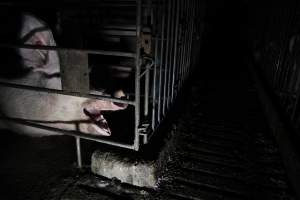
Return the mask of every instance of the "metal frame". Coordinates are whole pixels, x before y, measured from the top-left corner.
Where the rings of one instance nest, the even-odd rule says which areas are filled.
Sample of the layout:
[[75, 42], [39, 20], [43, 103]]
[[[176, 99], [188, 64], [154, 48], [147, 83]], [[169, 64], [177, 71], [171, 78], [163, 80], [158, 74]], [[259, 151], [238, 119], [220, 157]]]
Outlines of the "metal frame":
[[[17, 48], [40, 49], [52, 51], [79, 52], [85, 57], [88, 54], [134, 58], [135, 62], [134, 70], [135, 86], [134, 99], [130, 100], [125, 100], [102, 95], [96, 95], [89, 91], [78, 91], [58, 90], [34, 87], [1, 82], [0, 85], [4, 87], [11, 87], [42, 92], [59, 94], [82, 97], [105, 100], [120, 103], [125, 103], [134, 106], [135, 119], [134, 122], [134, 140], [132, 144], [123, 144], [94, 136], [80, 133], [73, 131], [66, 131], [37, 124], [33, 122], [18, 119], [1, 117], [0, 119], [12, 121], [26, 125], [58, 132], [64, 134], [74, 136], [76, 139], [78, 166], [82, 166], [81, 156], [80, 139], [85, 139], [133, 150], [138, 151], [141, 144], [147, 144], [155, 131], [159, 126], [171, 107], [183, 85], [190, 71], [192, 48], [195, 33], [194, 28], [196, 13], [200, 11], [200, 4], [195, 0], [135, 0], [125, 5], [121, 0], [119, 6], [124, 9], [128, 6], [136, 6], [136, 13], [135, 36], [131, 29], [127, 35], [136, 39], [136, 53], [113, 51], [85, 49], [65, 48], [49, 46], [18, 45], [6, 44], [0, 44], [0, 48]], [[125, 35], [129, 30], [119, 31], [106, 31], [105, 34], [120, 35]], [[24, 6], [28, 5], [24, 3], [16, 4], [1, 3], [0, 6]], [[110, 6], [106, 2], [98, 5]], [[111, 3], [114, 8], [119, 5], [116, 3]], [[66, 4], [61, 4], [63, 8]], [[147, 22], [147, 18], [152, 19]]]
[[[299, 40], [300, 34], [298, 29], [300, 20], [298, 13], [300, 3], [296, 1], [292, 1], [282, 7], [279, 2], [269, 9], [269, 17], [259, 22], [265, 27], [265, 34], [260, 36], [259, 40], [264, 41], [261, 49], [259, 50], [262, 56], [261, 63], [261, 71], [263, 72], [264, 76], [276, 97], [282, 109], [284, 110], [285, 114], [295, 126], [298, 130], [300, 128], [299, 123], [300, 119], [299, 106], [300, 84], [300, 70], [298, 61], [299, 53]], [[295, 43], [294, 42], [293, 48], [291, 45], [293, 38]]]

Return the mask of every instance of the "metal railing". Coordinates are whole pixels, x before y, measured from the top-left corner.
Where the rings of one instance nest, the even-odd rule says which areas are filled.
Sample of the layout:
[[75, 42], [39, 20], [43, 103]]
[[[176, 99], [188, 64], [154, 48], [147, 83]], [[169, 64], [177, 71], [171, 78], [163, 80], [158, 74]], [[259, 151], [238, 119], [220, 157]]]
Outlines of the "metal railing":
[[[299, 39], [300, 35], [299, 30], [300, 21], [299, 12], [299, 5], [298, 1], [291, 1], [287, 3], [278, 2], [270, 7], [261, 15], [257, 15], [261, 17], [259, 23], [265, 30], [259, 30], [262, 34], [259, 35], [258, 54], [256, 54], [260, 57], [261, 69], [267, 81], [277, 98], [280, 105], [285, 112], [286, 115], [298, 130], [299, 128], [300, 113], [299, 110], [300, 80], [299, 51], [300, 44]], [[268, 13], [267, 17], [263, 17], [266, 13]]]
[[[67, 75], [61, 76], [62, 86], [62, 90], [43, 88], [0, 82], [1, 87], [10, 87], [41, 92], [105, 100], [118, 103], [123, 103], [128, 104], [134, 107], [134, 138], [132, 143], [126, 144], [114, 141], [108, 138], [99, 137], [74, 131], [68, 131], [39, 124], [31, 121], [5, 117], [1, 117], [2, 120], [13, 121], [25, 125], [57, 132], [76, 137], [78, 164], [81, 167], [81, 157], [80, 138], [85, 139], [120, 147], [138, 151], [141, 144], [147, 144], [154, 133], [159, 126], [171, 107], [189, 74], [191, 65], [191, 58], [193, 42], [197, 39], [194, 35], [201, 35], [195, 28], [199, 26], [196, 22], [201, 21], [198, 20], [201, 4], [199, 0], [143, 0], [129, 1], [116, 0], [112, 1], [99, 1], [100, 3], [89, 1], [85, 3], [83, 8], [97, 10], [104, 6], [107, 9], [118, 9], [125, 12], [128, 7], [131, 13], [134, 7], [134, 12], [129, 15], [135, 15], [135, 24], [130, 24], [134, 20], [130, 19], [128, 23], [121, 24], [110, 22], [99, 28], [100, 34], [110, 37], [120, 37], [134, 38], [135, 51], [129, 50], [128, 51], [109, 49], [101, 50], [84, 46], [68, 48], [59, 46], [40, 46], [28, 45], [0, 44], [0, 48], [14, 48], [41, 49], [51, 51], [58, 51], [61, 55], [68, 54], [68, 56], [80, 56], [84, 63], [88, 63], [88, 55], [97, 55], [119, 57], [134, 59], [134, 66], [131, 67], [134, 79], [134, 91], [128, 100], [116, 98], [106, 95], [93, 94], [89, 89], [89, 83], [85, 82], [82, 88], [72, 87], [72, 82], [68, 84]], [[86, 70], [88, 66], [83, 66], [70, 59], [66, 61], [62, 60], [61, 66], [61, 71], [79, 70], [79, 72]], [[16, 8], [21, 9], [32, 8], [30, 5], [22, 1], [17, 1], [12, 3], [4, 2], [0, 2], [0, 7], [8, 7], [12, 9]], [[78, 2], [76, 3], [60, 3], [56, 12], [63, 16], [65, 9], [75, 9], [82, 8]], [[73, 81], [81, 80], [83, 73], [78, 73], [73, 77]], [[76, 69], [70, 69], [69, 65], [76, 66]], [[38, 3], [33, 6], [38, 7]], [[41, 7], [46, 7], [44, 3]], [[56, 7], [52, 5], [51, 8]]]

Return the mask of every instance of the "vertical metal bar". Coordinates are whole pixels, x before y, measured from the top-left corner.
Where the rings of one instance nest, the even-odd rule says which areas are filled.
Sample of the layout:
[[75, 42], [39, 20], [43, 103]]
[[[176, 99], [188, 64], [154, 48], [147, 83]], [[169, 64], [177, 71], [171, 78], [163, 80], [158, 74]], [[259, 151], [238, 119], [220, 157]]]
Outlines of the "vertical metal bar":
[[82, 167], [82, 159], [81, 150], [80, 137], [76, 136], [78, 137], [75, 137], [76, 141], [76, 145], [77, 159], [77, 165], [80, 170]]
[[184, 81], [186, 81], [188, 74], [188, 68], [189, 68], [188, 64], [188, 60], [190, 55], [189, 54], [189, 49], [191, 45], [190, 40], [191, 42], [191, 22], [192, 24], [191, 19], [191, 0], [189, 0], [188, 3], [188, 27], [187, 36], [186, 49], [185, 58], [185, 62], [184, 67], [185, 65], [184, 74]]
[[175, 80], [175, 73], [177, 69], [177, 54], [178, 36], [179, 20], [179, 15], [180, 9], [179, 0], [176, 0], [177, 7], [176, 8], [176, 19], [175, 36], [174, 47], [173, 62], [173, 66], [174, 64], [173, 69], [172, 79], [171, 94], [171, 100], [173, 103], [174, 98], [174, 94]]
[[[150, 80], [150, 68], [153, 63], [151, 64], [147, 64], [146, 67], [145, 80], [144, 97], [144, 116], [147, 117], [149, 113], [149, 98]], [[151, 0], [147, 0], [147, 11], [148, 15], [145, 17], [151, 16], [151, 21], [150, 23], [152, 24], [153, 17], [152, 10], [152, 2]], [[149, 38], [150, 41], [153, 38]], [[152, 49], [152, 44], [151, 47]]]
[[140, 49], [141, 51], [141, 28], [142, 24], [141, 20], [142, 6], [142, 0], [136, 0], [137, 7], [136, 14], [136, 54], [135, 63], [136, 67], [135, 72], [135, 131], [134, 146], [134, 150], [138, 151], [139, 147], [139, 129], [138, 131], [140, 120], [140, 81], [139, 77], [141, 69], [140, 68], [141, 62], [140, 53], [141, 55]]
[[182, 0], [180, 0], [180, 17], [181, 21], [180, 30], [180, 39], [179, 54], [178, 54], [179, 56], [178, 61], [179, 59], [178, 64], [178, 79], [177, 83], [178, 85], [177, 90], [180, 90], [181, 86], [181, 82], [182, 76], [181, 71], [182, 73], [182, 68], [183, 52], [183, 41], [184, 33], [182, 19], [184, 18], [183, 14], [184, 16], [184, 1]]
[[173, 69], [174, 69], [173, 57], [174, 53], [175, 34], [175, 25], [176, 17], [175, 19], [176, 4], [176, 0], [174, 2], [174, 0], [170, 2], [172, 2], [171, 11], [172, 18], [171, 29], [171, 41], [169, 57], [170, 61], [168, 73], [168, 79], [167, 96], [167, 107], [169, 107], [171, 102], [171, 97], [172, 77], [171, 77]]
[[154, 62], [153, 77], [153, 81], [152, 88], [153, 92], [152, 94], [153, 98], [152, 105], [152, 130], [154, 130], [156, 126], [156, 120], [157, 122], [156, 115], [156, 93], [157, 77], [157, 73], [158, 55], [158, 36], [159, 38], [158, 29], [158, 22], [159, 6], [157, 2], [156, 7], [156, 11], [157, 11], [155, 15], [154, 23], [155, 29], [155, 49]]
[[[183, 28], [182, 45], [182, 56], [181, 60], [182, 58], [181, 65], [181, 70], [180, 75], [181, 73], [180, 85], [180, 89], [182, 88], [184, 80], [184, 75], [185, 61], [186, 43], [186, 39], [187, 31], [185, 27], [186, 27], [184, 24]], [[188, 1], [183, 1], [183, 19], [187, 19], [187, 14], [186, 16], [187, 10], [187, 5]]]
[[162, 121], [161, 120], [162, 106], [162, 75], [164, 59], [164, 49], [165, 37], [164, 39], [165, 31], [165, 5], [162, 0], [162, 24], [161, 29], [162, 27], [161, 36], [161, 47], [160, 58], [159, 75], [159, 86], [158, 84], [159, 89], [158, 106], [158, 122]]
[[149, 100], [149, 92], [150, 76], [150, 64], [147, 64], [146, 67], [146, 71], [147, 69], [145, 76], [145, 89], [144, 93], [145, 91], [144, 100], [144, 116], [146, 117], [148, 116]]
[[[183, 28], [182, 45], [182, 53], [181, 68], [181, 72], [180, 89], [182, 88], [184, 80], [184, 69], [185, 65], [184, 64], [186, 63], [184, 62], [185, 60], [186, 41], [186, 34], [187, 30], [186, 27], [186, 23], [184, 23], [182, 28]], [[183, 1], [183, 20], [187, 20], [187, 16], [186, 15], [187, 11], [187, 7], [186, 6], [188, 1]]]
[[188, 65], [187, 70], [187, 77], [189, 76], [190, 72], [192, 65], [191, 67], [192, 52], [193, 48], [194, 32], [195, 13], [195, 0], [192, 0], [191, 15], [191, 21], [190, 19], [191, 27], [190, 38], [189, 47], [188, 56], [187, 60], [188, 58], [187, 65]]
[[171, 0], [168, 0], [168, 14], [167, 31], [167, 36], [166, 41], [167, 39], [165, 59], [164, 74], [164, 81], [163, 98], [163, 115], [165, 115], [166, 109], [166, 101], [167, 81], [167, 74], [169, 67], [168, 57], [169, 53], [170, 37], [170, 32], [171, 14]]

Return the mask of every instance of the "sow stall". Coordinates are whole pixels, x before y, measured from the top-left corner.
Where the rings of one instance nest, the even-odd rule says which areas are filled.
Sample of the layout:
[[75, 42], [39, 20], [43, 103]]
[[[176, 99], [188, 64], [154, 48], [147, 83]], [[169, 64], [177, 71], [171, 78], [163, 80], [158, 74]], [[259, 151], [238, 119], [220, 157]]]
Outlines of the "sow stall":
[[[20, 120], [13, 118], [1, 117], [2, 120], [7, 120], [42, 129], [45, 129], [76, 137], [78, 163], [81, 167], [81, 159], [80, 138], [138, 151], [142, 144], [147, 144], [171, 108], [182, 88], [191, 70], [192, 62], [193, 44], [198, 45], [202, 29], [202, 2], [197, 0], [106, 0], [96, 1], [90, 0], [83, 3], [78, 1], [63, 1], [50, 3], [33, 1], [1, 1], [0, 9], [19, 11], [33, 13], [47, 22], [51, 28], [58, 46], [27, 45], [18, 43], [4, 43], [0, 45], [1, 49], [39, 49], [58, 52], [60, 56], [60, 71], [62, 90], [44, 88], [1, 82], [1, 86], [18, 88], [40, 92], [51, 93], [104, 100], [118, 103], [129, 104], [128, 108], [116, 117], [112, 113], [108, 118], [108, 122], [112, 129], [112, 137], [106, 137], [83, 133], [76, 131], [69, 131], [43, 125], [27, 120]], [[127, 98], [115, 98], [109, 91], [122, 88], [125, 92]]]

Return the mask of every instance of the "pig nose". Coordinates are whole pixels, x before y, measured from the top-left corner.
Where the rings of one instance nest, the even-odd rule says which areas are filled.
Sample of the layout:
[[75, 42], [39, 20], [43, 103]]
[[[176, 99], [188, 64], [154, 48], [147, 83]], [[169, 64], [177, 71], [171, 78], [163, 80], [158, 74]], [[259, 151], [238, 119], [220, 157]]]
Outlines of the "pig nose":
[[101, 113], [100, 111], [94, 112], [96, 111], [89, 111], [85, 108], [84, 107], [83, 111], [85, 115], [89, 117], [93, 124], [92, 124], [90, 128], [94, 129], [90, 131], [94, 132], [92, 131], [94, 130], [98, 133], [102, 135], [107, 135], [107, 136], [111, 135], [111, 131], [108, 125], [108, 123], [104, 117]]

